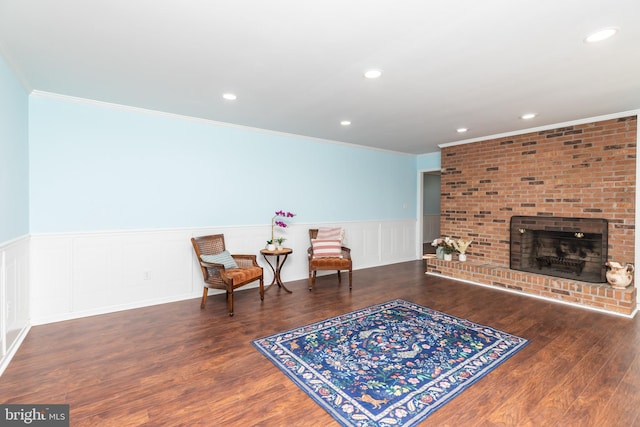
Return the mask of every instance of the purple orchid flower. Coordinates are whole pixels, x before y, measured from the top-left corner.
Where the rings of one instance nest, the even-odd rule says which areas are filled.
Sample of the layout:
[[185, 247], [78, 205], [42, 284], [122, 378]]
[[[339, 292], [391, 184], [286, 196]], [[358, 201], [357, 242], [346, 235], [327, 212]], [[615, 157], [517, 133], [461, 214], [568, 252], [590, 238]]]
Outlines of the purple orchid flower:
[[295, 216], [295, 214], [291, 212], [280, 210], [277, 211], [275, 211], [275, 215], [272, 219], [272, 240], [270, 241], [275, 241], [274, 229], [276, 225], [277, 226], [282, 228], [286, 228], [288, 226], [285, 222], [280, 220], [276, 220], [276, 217], [291, 218]]

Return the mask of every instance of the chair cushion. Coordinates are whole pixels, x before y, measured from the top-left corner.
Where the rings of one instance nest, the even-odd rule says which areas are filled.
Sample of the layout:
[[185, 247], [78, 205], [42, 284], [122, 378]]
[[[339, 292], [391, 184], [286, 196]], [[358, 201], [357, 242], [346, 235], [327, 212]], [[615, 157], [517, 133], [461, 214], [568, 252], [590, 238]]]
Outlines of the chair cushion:
[[207, 262], [222, 264], [224, 265], [226, 269], [238, 268], [237, 264], [229, 252], [226, 250], [218, 254], [212, 255], [201, 255], [202, 261]]
[[226, 270], [225, 273], [227, 277], [231, 278], [235, 285], [245, 283], [249, 281], [259, 279], [262, 275], [263, 270], [259, 267], [249, 267], [247, 268], [241, 268], [230, 270]]
[[313, 254], [313, 258], [324, 258], [329, 257], [338, 258], [342, 258], [341, 241], [339, 240], [312, 239]]
[[318, 228], [318, 232], [315, 239], [322, 240], [337, 240], [342, 241], [343, 237], [343, 232], [341, 227], [335, 227], [331, 228], [327, 227]]
[[323, 258], [313, 258], [309, 260], [309, 264], [312, 270], [347, 270], [351, 269], [351, 260], [346, 258], [328, 257]]

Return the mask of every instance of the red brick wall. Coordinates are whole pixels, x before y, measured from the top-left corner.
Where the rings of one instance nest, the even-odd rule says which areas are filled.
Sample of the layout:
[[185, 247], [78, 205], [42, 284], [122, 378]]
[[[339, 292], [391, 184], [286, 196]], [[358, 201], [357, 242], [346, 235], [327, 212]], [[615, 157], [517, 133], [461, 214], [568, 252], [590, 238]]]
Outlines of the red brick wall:
[[628, 117], [448, 147], [442, 149], [441, 202], [441, 235], [472, 238], [474, 242], [467, 253], [475, 259], [504, 266], [509, 266], [509, 221], [512, 215], [604, 218], [609, 221], [609, 260], [625, 263], [634, 261], [636, 166], [636, 134], [637, 116]]
[[607, 310], [630, 314], [635, 306], [636, 286], [615, 293], [608, 285], [596, 285], [519, 272], [509, 273], [509, 222], [512, 215], [604, 218], [609, 221], [608, 259], [623, 263], [634, 263], [637, 116], [626, 117], [442, 148], [441, 203], [441, 235], [446, 236], [471, 238], [475, 241], [467, 251], [469, 264], [455, 262], [427, 261], [427, 271], [574, 303], [590, 305]]

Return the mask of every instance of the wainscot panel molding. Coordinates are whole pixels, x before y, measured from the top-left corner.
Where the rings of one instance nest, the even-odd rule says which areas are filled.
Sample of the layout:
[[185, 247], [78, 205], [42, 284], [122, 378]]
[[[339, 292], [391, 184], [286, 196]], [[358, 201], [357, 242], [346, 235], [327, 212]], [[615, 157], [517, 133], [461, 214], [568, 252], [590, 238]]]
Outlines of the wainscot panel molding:
[[27, 235], [18, 239], [0, 244], [0, 357], [0, 376], [25, 337], [30, 327], [29, 320], [29, 239]]
[[[194, 236], [223, 233], [228, 251], [237, 254], [255, 254], [265, 273], [265, 284], [270, 283], [273, 277], [270, 268], [260, 254], [271, 234], [271, 226], [244, 226], [240, 227], [212, 227], [198, 228], [45, 234], [31, 236], [31, 324], [35, 325], [187, 299], [200, 299], [203, 286], [202, 276], [189, 239]], [[317, 224], [294, 223], [284, 229], [276, 228], [275, 234], [286, 238], [285, 246], [293, 249], [282, 271], [283, 282], [308, 278], [307, 251], [309, 246], [308, 229], [323, 226], [340, 226], [345, 228], [345, 244], [351, 248], [354, 270], [418, 259], [415, 220], [399, 220]], [[210, 289], [210, 294], [222, 292]], [[257, 282], [249, 287], [258, 287]]]

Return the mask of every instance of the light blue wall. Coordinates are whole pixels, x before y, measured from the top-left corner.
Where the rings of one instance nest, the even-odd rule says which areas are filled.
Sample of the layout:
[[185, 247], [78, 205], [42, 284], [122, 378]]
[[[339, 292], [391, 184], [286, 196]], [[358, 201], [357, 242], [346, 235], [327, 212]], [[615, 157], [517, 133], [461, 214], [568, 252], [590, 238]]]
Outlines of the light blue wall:
[[31, 233], [102, 230], [268, 224], [274, 211], [280, 209], [297, 212], [299, 222], [317, 222], [408, 219], [416, 216], [416, 157], [219, 124], [42, 94], [30, 96], [29, 122], [31, 206], [30, 215]]
[[431, 153], [424, 154], [417, 156], [416, 161], [417, 171], [435, 171], [441, 169], [441, 152], [435, 152]]
[[29, 230], [29, 169], [28, 146], [28, 95], [6, 63], [4, 58], [0, 54], [0, 243], [28, 234]]

